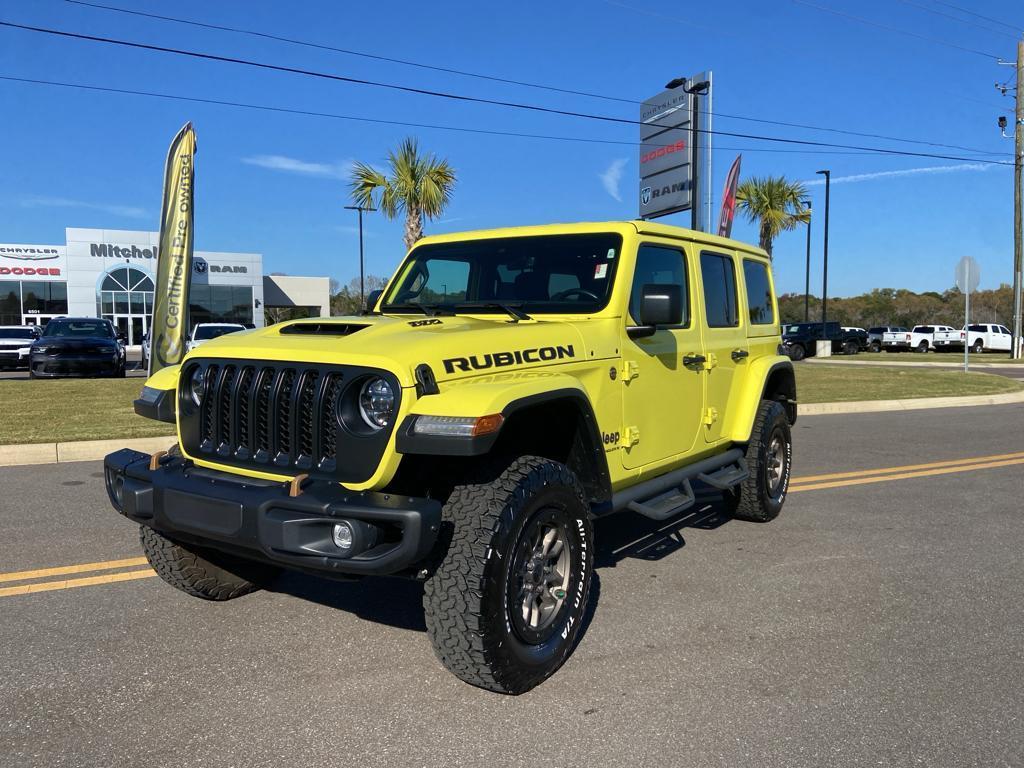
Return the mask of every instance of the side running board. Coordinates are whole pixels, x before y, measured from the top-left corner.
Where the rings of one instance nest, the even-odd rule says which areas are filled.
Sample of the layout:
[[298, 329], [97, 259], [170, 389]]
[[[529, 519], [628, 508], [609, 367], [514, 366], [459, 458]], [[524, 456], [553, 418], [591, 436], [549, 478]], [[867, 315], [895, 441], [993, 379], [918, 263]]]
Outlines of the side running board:
[[696, 499], [692, 487], [692, 480], [698, 480], [720, 490], [727, 490], [746, 480], [750, 474], [741, 449], [732, 449], [726, 452], [640, 483], [615, 493], [612, 498], [611, 511], [630, 510], [654, 520], [661, 521], [681, 512], [693, 505]]

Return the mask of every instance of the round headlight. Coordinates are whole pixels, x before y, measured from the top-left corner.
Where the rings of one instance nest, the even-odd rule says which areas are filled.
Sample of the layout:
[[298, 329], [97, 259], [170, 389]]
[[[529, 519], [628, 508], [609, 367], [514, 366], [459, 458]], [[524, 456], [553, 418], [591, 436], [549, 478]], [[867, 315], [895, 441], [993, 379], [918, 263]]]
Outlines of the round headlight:
[[206, 371], [201, 367], [196, 367], [192, 372], [189, 383], [190, 396], [193, 402], [197, 406], [201, 406], [204, 398], [206, 386]]
[[359, 411], [366, 424], [376, 431], [387, 426], [392, 418], [395, 402], [394, 393], [390, 384], [382, 378], [375, 377], [368, 380], [362, 385], [359, 396]]

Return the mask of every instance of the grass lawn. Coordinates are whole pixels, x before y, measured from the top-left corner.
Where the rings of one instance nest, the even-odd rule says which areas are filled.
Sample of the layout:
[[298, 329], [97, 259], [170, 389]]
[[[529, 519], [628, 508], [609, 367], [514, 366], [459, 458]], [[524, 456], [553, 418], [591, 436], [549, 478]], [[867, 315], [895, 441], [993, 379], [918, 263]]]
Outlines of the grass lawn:
[[[173, 425], [142, 418], [134, 413], [132, 403], [141, 390], [143, 379], [32, 380], [0, 380], [0, 444], [8, 444], [143, 437], [173, 434]], [[1024, 386], [1007, 378], [981, 373], [964, 374], [955, 370], [812, 364], [798, 364], [796, 368], [799, 401], [804, 403], [993, 394], [1021, 390]]]
[[985, 373], [967, 373], [950, 369], [892, 368], [885, 367], [815, 364], [797, 364], [796, 368], [798, 402], [811, 403], [998, 394], [1024, 389], [1024, 385], [1007, 378]]
[[126, 379], [0, 380], [0, 444], [13, 444], [159, 436], [174, 433], [174, 425], [143, 418], [134, 413], [132, 402], [138, 397], [144, 382], [140, 377]]
[[[838, 356], [837, 360], [847, 359], [856, 361], [857, 360], [882, 361], [897, 364], [901, 362], [908, 362], [919, 363], [926, 362], [963, 363], [963, 351], [958, 352], [931, 352], [924, 354], [912, 352], [894, 353], [881, 352], [877, 353], [863, 352], [851, 357]], [[1016, 365], [1024, 363], [1024, 359], [1020, 360], [1011, 360], [1006, 351], [993, 353], [969, 354], [969, 364], [980, 363], [1004, 365]]]

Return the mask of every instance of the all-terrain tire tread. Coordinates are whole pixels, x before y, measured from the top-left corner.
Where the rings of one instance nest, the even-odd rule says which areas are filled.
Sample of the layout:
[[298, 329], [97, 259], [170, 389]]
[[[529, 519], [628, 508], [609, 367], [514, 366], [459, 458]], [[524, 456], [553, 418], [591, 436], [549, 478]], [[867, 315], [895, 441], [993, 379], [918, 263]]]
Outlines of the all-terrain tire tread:
[[770, 435], [765, 428], [767, 424], [777, 418], [780, 413], [785, 417], [785, 410], [778, 401], [763, 400], [758, 408], [745, 456], [750, 472], [746, 480], [736, 489], [738, 497], [733, 507], [733, 516], [738, 519], [753, 522], [770, 522], [776, 515], [765, 509], [761, 501], [760, 473], [757, 471], [762, 453], [762, 440]]
[[151, 566], [164, 581], [189, 595], [213, 601], [224, 601], [245, 595], [260, 588], [252, 582], [232, 574], [156, 532], [147, 526], [140, 526], [140, 538], [144, 552]]
[[437, 657], [452, 673], [469, 684], [501, 693], [519, 693], [539, 683], [515, 670], [501, 667], [492, 656], [482, 639], [484, 616], [481, 584], [493, 537], [501, 524], [503, 515], [511, 514], [526, 503], [535, 490], [553, 483], [573, 488], [581, 504], [585, 504], [585, 496], [578, 480], [566, 466], [544, 458], [525, 455], [516, 459], [494, 479], [489, 480], [486, 472], [454, 488], [444, 510], [446, 521], [454, 526], [448, 553], [425, 584], [424, 595], [425, 622]]

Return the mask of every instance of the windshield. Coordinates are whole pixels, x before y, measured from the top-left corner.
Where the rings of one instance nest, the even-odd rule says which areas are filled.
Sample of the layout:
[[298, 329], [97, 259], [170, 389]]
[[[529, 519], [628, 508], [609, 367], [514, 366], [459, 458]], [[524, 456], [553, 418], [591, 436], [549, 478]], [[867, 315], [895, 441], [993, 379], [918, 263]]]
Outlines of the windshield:
[[622, 241], [618, 234], [594, 234], [538, 236], [487, 239], [420, 246], [414, 249], [386, 298], [382, 311], [454, 312], [458, 311], [503, 312], [501, 305], [514, 307], [531, 314], [556, 313], [590, 313], [602, 309], [609, 301]]
[[0, 339], [30, 339], [34, 338], [34, 334], [29, 329], [6, 329], [0, 328]]
[[241, 326], [229, 325], [203, 325], [196, 327], [194, 334], [194, 340], [207, 340], [216, 338], [224, 335], [242, 330]]
[[111, 327], [108, 323], [100, 320], [55, 320], [48, 323], [44, 332], [44, 336], [49, 337], [96, 337], [113, 338]]

